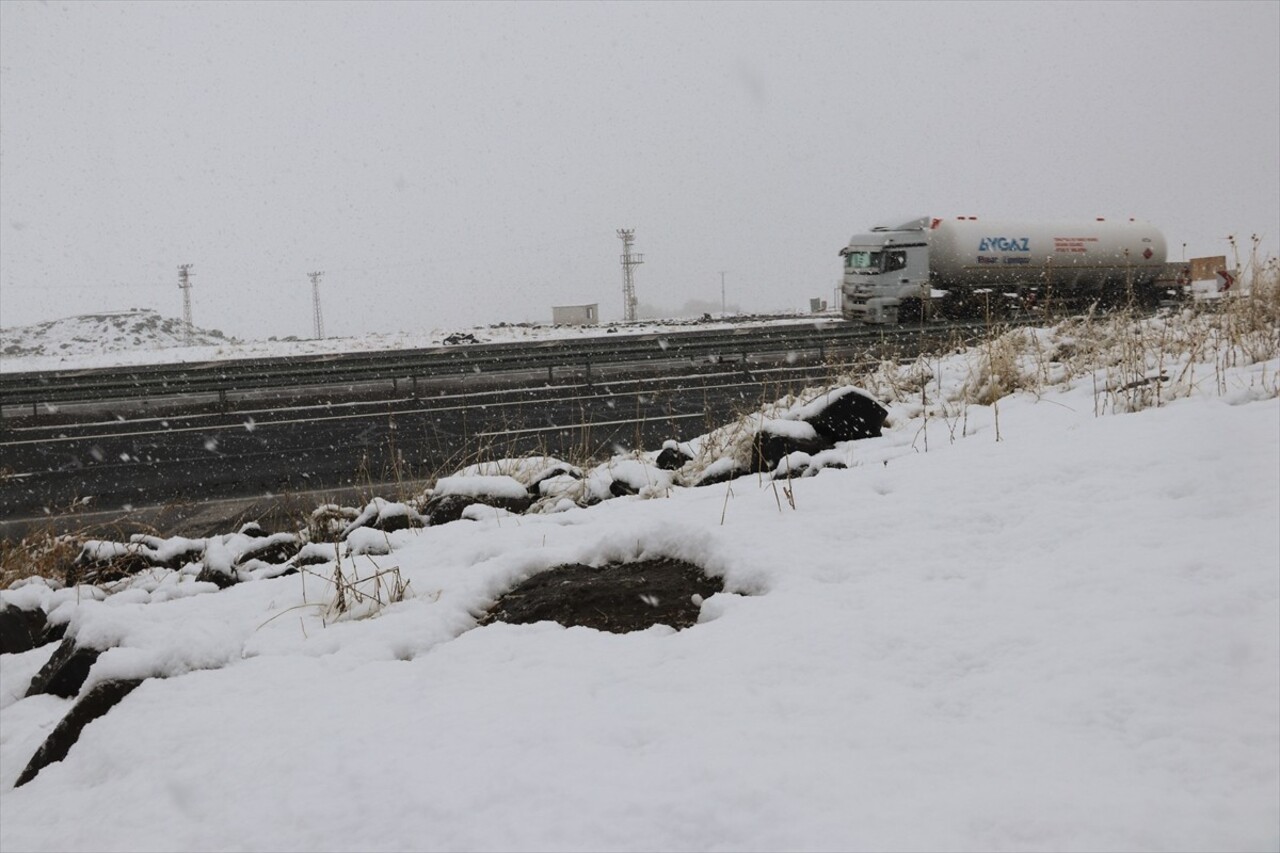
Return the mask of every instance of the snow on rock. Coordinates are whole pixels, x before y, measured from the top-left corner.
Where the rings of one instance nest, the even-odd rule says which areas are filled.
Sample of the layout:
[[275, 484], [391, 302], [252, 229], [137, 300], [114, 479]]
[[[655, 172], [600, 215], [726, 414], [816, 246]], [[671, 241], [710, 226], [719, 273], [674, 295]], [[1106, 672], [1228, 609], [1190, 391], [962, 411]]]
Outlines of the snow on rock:
[[[820, 465], [837, 459], [823, 454], [838, 443], [879, 436], [888, 416], [888, 410], [866, 391], [852, 386], [837, 386], [825, 389], [812, 389], [778, 401], [678, 447], [690, 458], [678, 467], [677, 481], [688, 485], [717, 483], [735, 475], [774, 471], [780, 461], [795, 453], [805, 453]], [[668, 453], [663, 466], [678, 462], [678, 457]]]
[[674, 484], [673, 473], [658, 467], [644, 459], [620, 457], [588, 470], [583, 485], [583, 493], [586, 503], [594, 503], [628, 495], [637, 495], [644, 497], [664, 496]]
[[541, 498], [564, 499], [573, 500], [584, 492], [584, 487], [581, 476], [575, 476], [567, 474], [562, 474], [549, 477], [539, 481], [537, 485], [538, 493]]
[[195, 540], [182, 537], [164, 538], [134, 533], [126, 543], [90, 539], [84, 542], [70, 570], [76, 581], [93, 583], [124, 578], [149, 568], [177, 568], [202, 558], [206, 546], [204, 540]]
[[491, 498], [511, 500], [520, 500], [528, 496], [528, 488], [514, 477], [506, 475], [476, 475], [454, 476], [439, 478], [434, 487], [433, 497], [448, 497]]
[[308, 536], [313, 541], [323, 542], [340, 541], [345, 532], [351, 527], [353, 522], [362, 517], [376, 518], [376, 514], [368, 516], [369, 510], [367, 504], [364, 511], [354, 508], [340, 506], [336, 504], [324, 504], [311, 511], [308, 522]]
[[851, 386], [831, 388], [806, 402], [798, 404], [792, 411], [793, 415], [813, 428], [815, 432], [832, 443], [876, 437], [880, 435], [888, 416], [888, 410], [864, 390]]
[[580, 468], [555, 457], [543, 455], [532, 455], [527, 457], [507, 458], [473, 464], [457, 472], [454, 476], [466, 478], [480, 476], [489, 476], [510, 477], [529, 489], [550, 477], [565, 476], [580, 478], [584, 475]]
[[[422, 527], [426, 521], [413, 508], [404, 503], [388, 501], [376, 496], [366, 505], [364, 509], [346, 524], [338, 538], [345, 542], [355, 530], [363, 528], [371, 528], [379, 531], [388, 532], [413, 527]], [[350, 514], [339, 512], [339, 516]], [[317, 516], [313, 512], [313, 522]]]
[[322, 564], [335, 561], [340, 556], [340, 550], [331, 542], [308, 542], [302, 546], [298, 553], [291, 562], [292, 566], [297, 567]]
[[461, 513], [461, 518], [470, 521], [494, 521], [501, 522], [502, 519], [516, 515], [508, 510], [477, 503], [466, 506]]
[[246, 533], [235, 533], [205, 540], [205, 545], [201, 561], [203, 570], [199, 579], [220, 583], [232, 583], [261, 576], [260, 572], [286, 563], [296, 555], [302, 544], [301, 540], [296, 534], [282, 533], [266, 536], [257, 536]]
[[[476, 504], [513, 512], [524, 512], [534, 503], [535, 497], [530, 488], [514, 477], [506, 474], [460, 474], [438, 479], [434, 487], [425, 498], [423, 513], [430, 525], [440, 525], [468, 517], [464, 514], [469, 507]], [[536, 468], [525, 468], [526, 473]]]
[[49, 764], [63, 760], [77, 740], [86, 725], [105, 714], [141, 683], [142, 679], [101, 682], [79, 699], [40, 747], [14, 783], [15, 787], [23, 785], [30, 781]]
[[103, 651], [99, 648], [68, 638], [61, 643], [47, 662], [34, 676], [26, 693], [27, 696], [46, 694], [69, 698], [76, 696], [87, 678], [90, 670]]
[[664, 442], [661, 450], [655, 459], [654, 464], [661, 469], [675, 471], [680, 469], [697, 456], [688, 443], [681, 443], [675, 440], [668, 440]]
[[385, 555], [391, 553], [392, 549], [389, 536], [386, 532], [370, 527], [363, 527], [352, 530], [345, 540], [346, 546], [346, 553], [351, 556], [364, 555]]
[[813, 441], [817, 439], [817, 432], [810, 424], [803, 421], [778, 418], [762, 418], [757, 428], [759, 432], [768, 435], [791, 439], [795, 441]]

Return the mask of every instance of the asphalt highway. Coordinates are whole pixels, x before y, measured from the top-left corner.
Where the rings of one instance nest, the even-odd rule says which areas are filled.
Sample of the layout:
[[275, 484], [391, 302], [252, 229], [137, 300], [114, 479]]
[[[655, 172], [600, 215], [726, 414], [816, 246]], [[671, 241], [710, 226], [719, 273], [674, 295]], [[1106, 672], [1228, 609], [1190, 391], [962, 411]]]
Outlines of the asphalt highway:
[[475, 461], [540, 452], [582, 464], [627, 449], [656, 449], [668, 438], [687, 440], [729, 420], [735, 411], [744, 411], [822, 378], [826, 367], [784, 365], [747, 370], [739, 368], [597, 382], [475, 391], [443, 391], [429, 397], [377, 397], [353, 400], [318, 399], [285, 405], [244, 405], [227, 410], [189, 405], [158, 416], [145, 411], [106, 417], [89, 413], [31, 423], [9, 421], [0, 438], [0, 535], [12, 535], [54, 517], [73, 518], [88, 511], [124, 514], [169, 503], [298, 494], [334, 495], [372, 484], [416, 481], [451, 472]]
[[286, 495], [337, 496], [379, 484], [425, 481], [480, 460], [542, 452], [584, 465], [628, 449], [657, 449], [665, 439], [688, 440], [786, 394], [827, 381], [838, 369], [873, 358], [909, 357], [920, 348], [975, 331], [961, 327], [878, 330], [851, 326], [803, 324], [782, 329], [604, 337], [571, 343], [549, 342], [192, 366], [181, 365], [0, 376], [0, 538], [12, 538], [39, 524], [72, 529], [90, 512], [107, 519], [158, 513], [160, 507], [226, 500], [277, 501]]

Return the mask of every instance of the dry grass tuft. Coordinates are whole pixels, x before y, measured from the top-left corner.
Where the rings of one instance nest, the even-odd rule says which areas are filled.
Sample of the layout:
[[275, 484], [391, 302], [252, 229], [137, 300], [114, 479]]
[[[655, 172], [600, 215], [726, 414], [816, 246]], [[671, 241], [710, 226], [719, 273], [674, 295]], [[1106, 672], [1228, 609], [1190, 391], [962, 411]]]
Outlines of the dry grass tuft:
[[43, 530], [28, 534], [18, 541], [0, 540], [0, 588], [8, 588], [19, 581], [36, 576], [49, 579], [63, 578], [73, 573], [74, 562], [80, 551], [85, 537], [77, 535], [57, 535], [49, 531]]
[[344, 620], [356, 620], [376, 616], [385, 607], [402, 601], [408, 596], [410, 582], [403, 580], [398, 566], [385, 569], [381, 568], [369, 558], [373, 571], [361, 576], [357, 561], [353, 558], [348, 569], [344, 570], [342, 559], [338, 554], [332, 573], [327, 577], [308, 569], [303, 569], [305, 599], [305, 577], [309, 575], [321, 579], [327, 586], [326, 600], [318, 604], [323, 624]]

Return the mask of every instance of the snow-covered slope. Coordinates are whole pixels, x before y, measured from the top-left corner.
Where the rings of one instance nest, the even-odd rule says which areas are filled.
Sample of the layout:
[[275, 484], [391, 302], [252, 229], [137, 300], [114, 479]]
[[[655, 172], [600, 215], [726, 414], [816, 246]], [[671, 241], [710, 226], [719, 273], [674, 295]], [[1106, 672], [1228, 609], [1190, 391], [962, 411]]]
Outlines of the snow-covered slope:
[[[9, 366], [18, 362], [36, 359], [62, 363], [82, 361], [93, 362], [128, 353], [151, 352], [188, 345], [185, 325], [180, 319], [164, 317], [152, 310], [136, 309], [122, 312], [82, 315], [44, 322], [29, 326], [0, 329], [0, 358]], [[218, 347], [236, 343], [218, 330], [197, 329], [192, 330], [190, 345], [198, 347]]]

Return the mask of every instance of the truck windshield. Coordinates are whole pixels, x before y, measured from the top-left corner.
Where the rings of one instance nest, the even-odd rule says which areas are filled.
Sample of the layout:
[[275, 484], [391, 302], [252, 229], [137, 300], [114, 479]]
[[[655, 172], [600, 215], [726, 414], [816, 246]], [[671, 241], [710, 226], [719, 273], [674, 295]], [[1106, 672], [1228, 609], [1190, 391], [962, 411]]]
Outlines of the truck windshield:
[[881, 271], [882, 253], [878, 251], [862, 250], [847, 250], [845, 254], [845, 268], [849, 271], [865, 273], [877, 273]]

